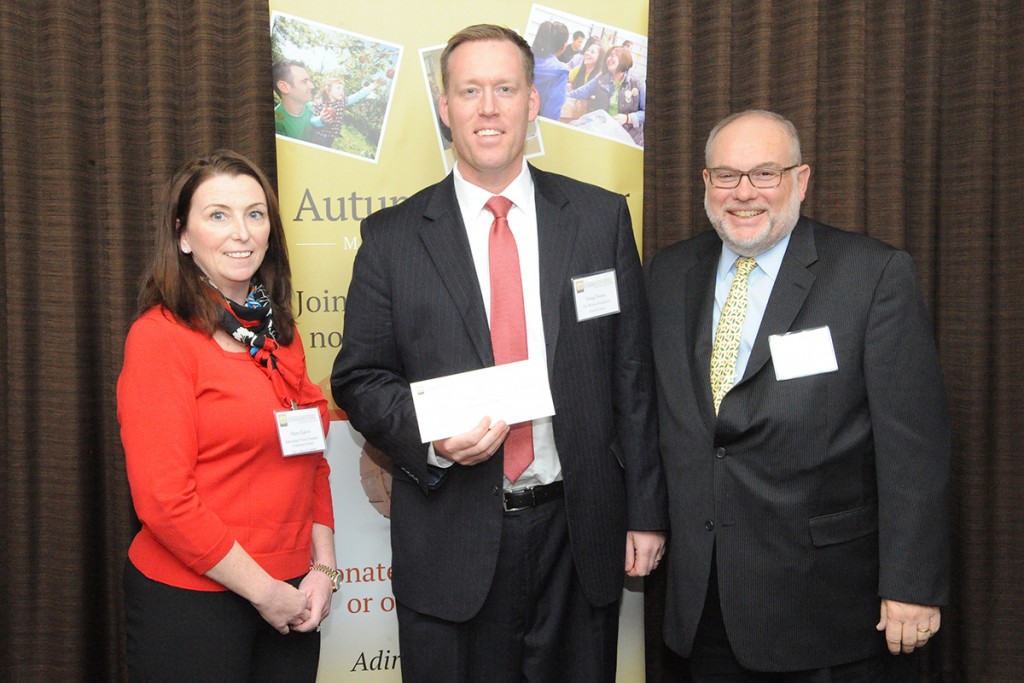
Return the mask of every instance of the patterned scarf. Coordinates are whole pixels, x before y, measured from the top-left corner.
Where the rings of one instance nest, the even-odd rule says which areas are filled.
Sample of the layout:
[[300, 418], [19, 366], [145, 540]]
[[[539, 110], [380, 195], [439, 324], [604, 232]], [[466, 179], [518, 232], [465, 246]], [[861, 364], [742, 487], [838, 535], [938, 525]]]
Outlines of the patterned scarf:
[[277, 368], [277, 360], [274, 353], [280, 346], [276, 340], [276, 334], [274, 329], [272, 303], [263, 285], [258, 283], [252, 285], [244, 303], [238, 304], [222, 295], [218, 297], [224, 309], [221, 315], [221, 326], [228, 334], [241, 343], [249, 347], [249, 354], [259, 364], [272, 370]]
[[317, 407], [324, 420], [327, 414], [327, 403], [319, 387], [309, 379], [305, 365], [305, 357], [301, 352], [274, 354], [282, 347], [277, 340], [273, 322], [272, 303], [264, 286], [258, 283], [252, 284], [245, 302], [241, 305], [225, 298], [209, 280], [211, 294], [222, 306], [221, 327], [236, 340], [248, 346], [249, 354], [255, 363], [271, 380], [278, 399], [283, 407]]
[[252, 284], [244, 304], [239, 304], [223, 296], [209, 280], [211, 294], [223, 307], [220, 321], [222, 329], [235, 339], [248, 347], [249, 355], [271, 380], [281, 404], [287, 408], [303, 401], [306, 381], [304, 368], [287, 367], [275, 353], [280, 347], [274, 328], [272, 303], [264, 286], [259, 283]]

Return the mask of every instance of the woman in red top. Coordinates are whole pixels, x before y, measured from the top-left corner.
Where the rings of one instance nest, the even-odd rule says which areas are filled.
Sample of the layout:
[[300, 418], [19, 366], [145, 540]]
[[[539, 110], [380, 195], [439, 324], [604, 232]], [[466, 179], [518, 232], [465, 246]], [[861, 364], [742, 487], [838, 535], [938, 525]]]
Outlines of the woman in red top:
[[337, 589], [329, 468], [322, 451], [328, 408], [319, 388], [308, 378], [304, 354], [291, 309], [290, 271], [278, 203], [266, 176], [248, 158], [223, 150], [188, 163], [170, 180], [158, 225], [155, 251], [139, 295], [139, 315], [129, 331], [117, 390], [119, 420], [133, 502], [142, 527], [131, 545], [124, 578], [128, 666], [132, 680], [200, 681], [315, 680], [319, 656], [319, 624], [329, 613], [333, 589]]

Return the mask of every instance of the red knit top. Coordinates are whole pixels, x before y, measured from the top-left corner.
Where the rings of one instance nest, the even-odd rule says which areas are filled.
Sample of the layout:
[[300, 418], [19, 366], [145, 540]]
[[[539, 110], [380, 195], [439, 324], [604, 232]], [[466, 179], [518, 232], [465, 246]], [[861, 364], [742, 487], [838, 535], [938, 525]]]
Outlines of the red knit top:
[[[182, 325], [161, 307], [150, 309], [133, 324], [126, 339], [123, 368], [117, 384], [118, 414], [134, 508], [143, 526], [128, 549], [131, 562], [147, 577], [172, 586], [201, 591], [226, 590], [222, 585], [204, 576], [238, 542], [273, 578], [288, 579], [306, 574], [311, 557], [312, 522], [334, 527], [328, 463], [322, 453], [283, 457], [273, 412], [285, 409], [266, 373], [244, 352], [227, 352], [213, 338]], [[308, 379], [300, 336], [296, 335], [293, 342], [275, 353], [281, 360], [301, 369], [302, 384], [291, 397], [301, 407], [318, 407], [324, 427], [328, 428], [327, 405], [319, 388]]]

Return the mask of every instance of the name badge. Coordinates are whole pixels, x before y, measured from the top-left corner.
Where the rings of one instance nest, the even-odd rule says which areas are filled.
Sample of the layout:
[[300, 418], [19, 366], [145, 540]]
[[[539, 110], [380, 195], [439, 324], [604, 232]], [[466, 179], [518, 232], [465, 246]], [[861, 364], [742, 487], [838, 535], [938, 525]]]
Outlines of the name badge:
[[611, 270], [575, 277], [572, 281], [577, 317], [577, 322], [619, 313], [620, 307], [615, 270]]
[[314, 408], [274, 411], [276, 422], [283, 455], [287, 457], [325, 451], [325, 440], [319, 410]]
[[770, 335], [769, 340], [772, 359], [778, 381], [838, 371], [838, 366], [830, 331], [828, 327], [824, 327], [792, 332], [781, 335]]

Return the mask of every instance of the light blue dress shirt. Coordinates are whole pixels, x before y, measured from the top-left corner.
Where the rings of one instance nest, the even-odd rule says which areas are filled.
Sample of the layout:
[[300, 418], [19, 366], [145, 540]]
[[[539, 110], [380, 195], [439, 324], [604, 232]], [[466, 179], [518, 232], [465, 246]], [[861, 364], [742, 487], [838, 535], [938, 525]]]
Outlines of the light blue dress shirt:
[[[735, 372], [736, 384], [742, 378], [777, 276], [791, 236], [787, 234], [780, 242], [765, 252], [755, 257], [757, 265], [751, 272], [748, 279], [748, 306], [741, 337]], [[736, 260], [741, 257], [724, 243], [716, 275], [715, 300], [712, 323], [712, 341], [716, 330], [723, 306], [736, 273]]]

